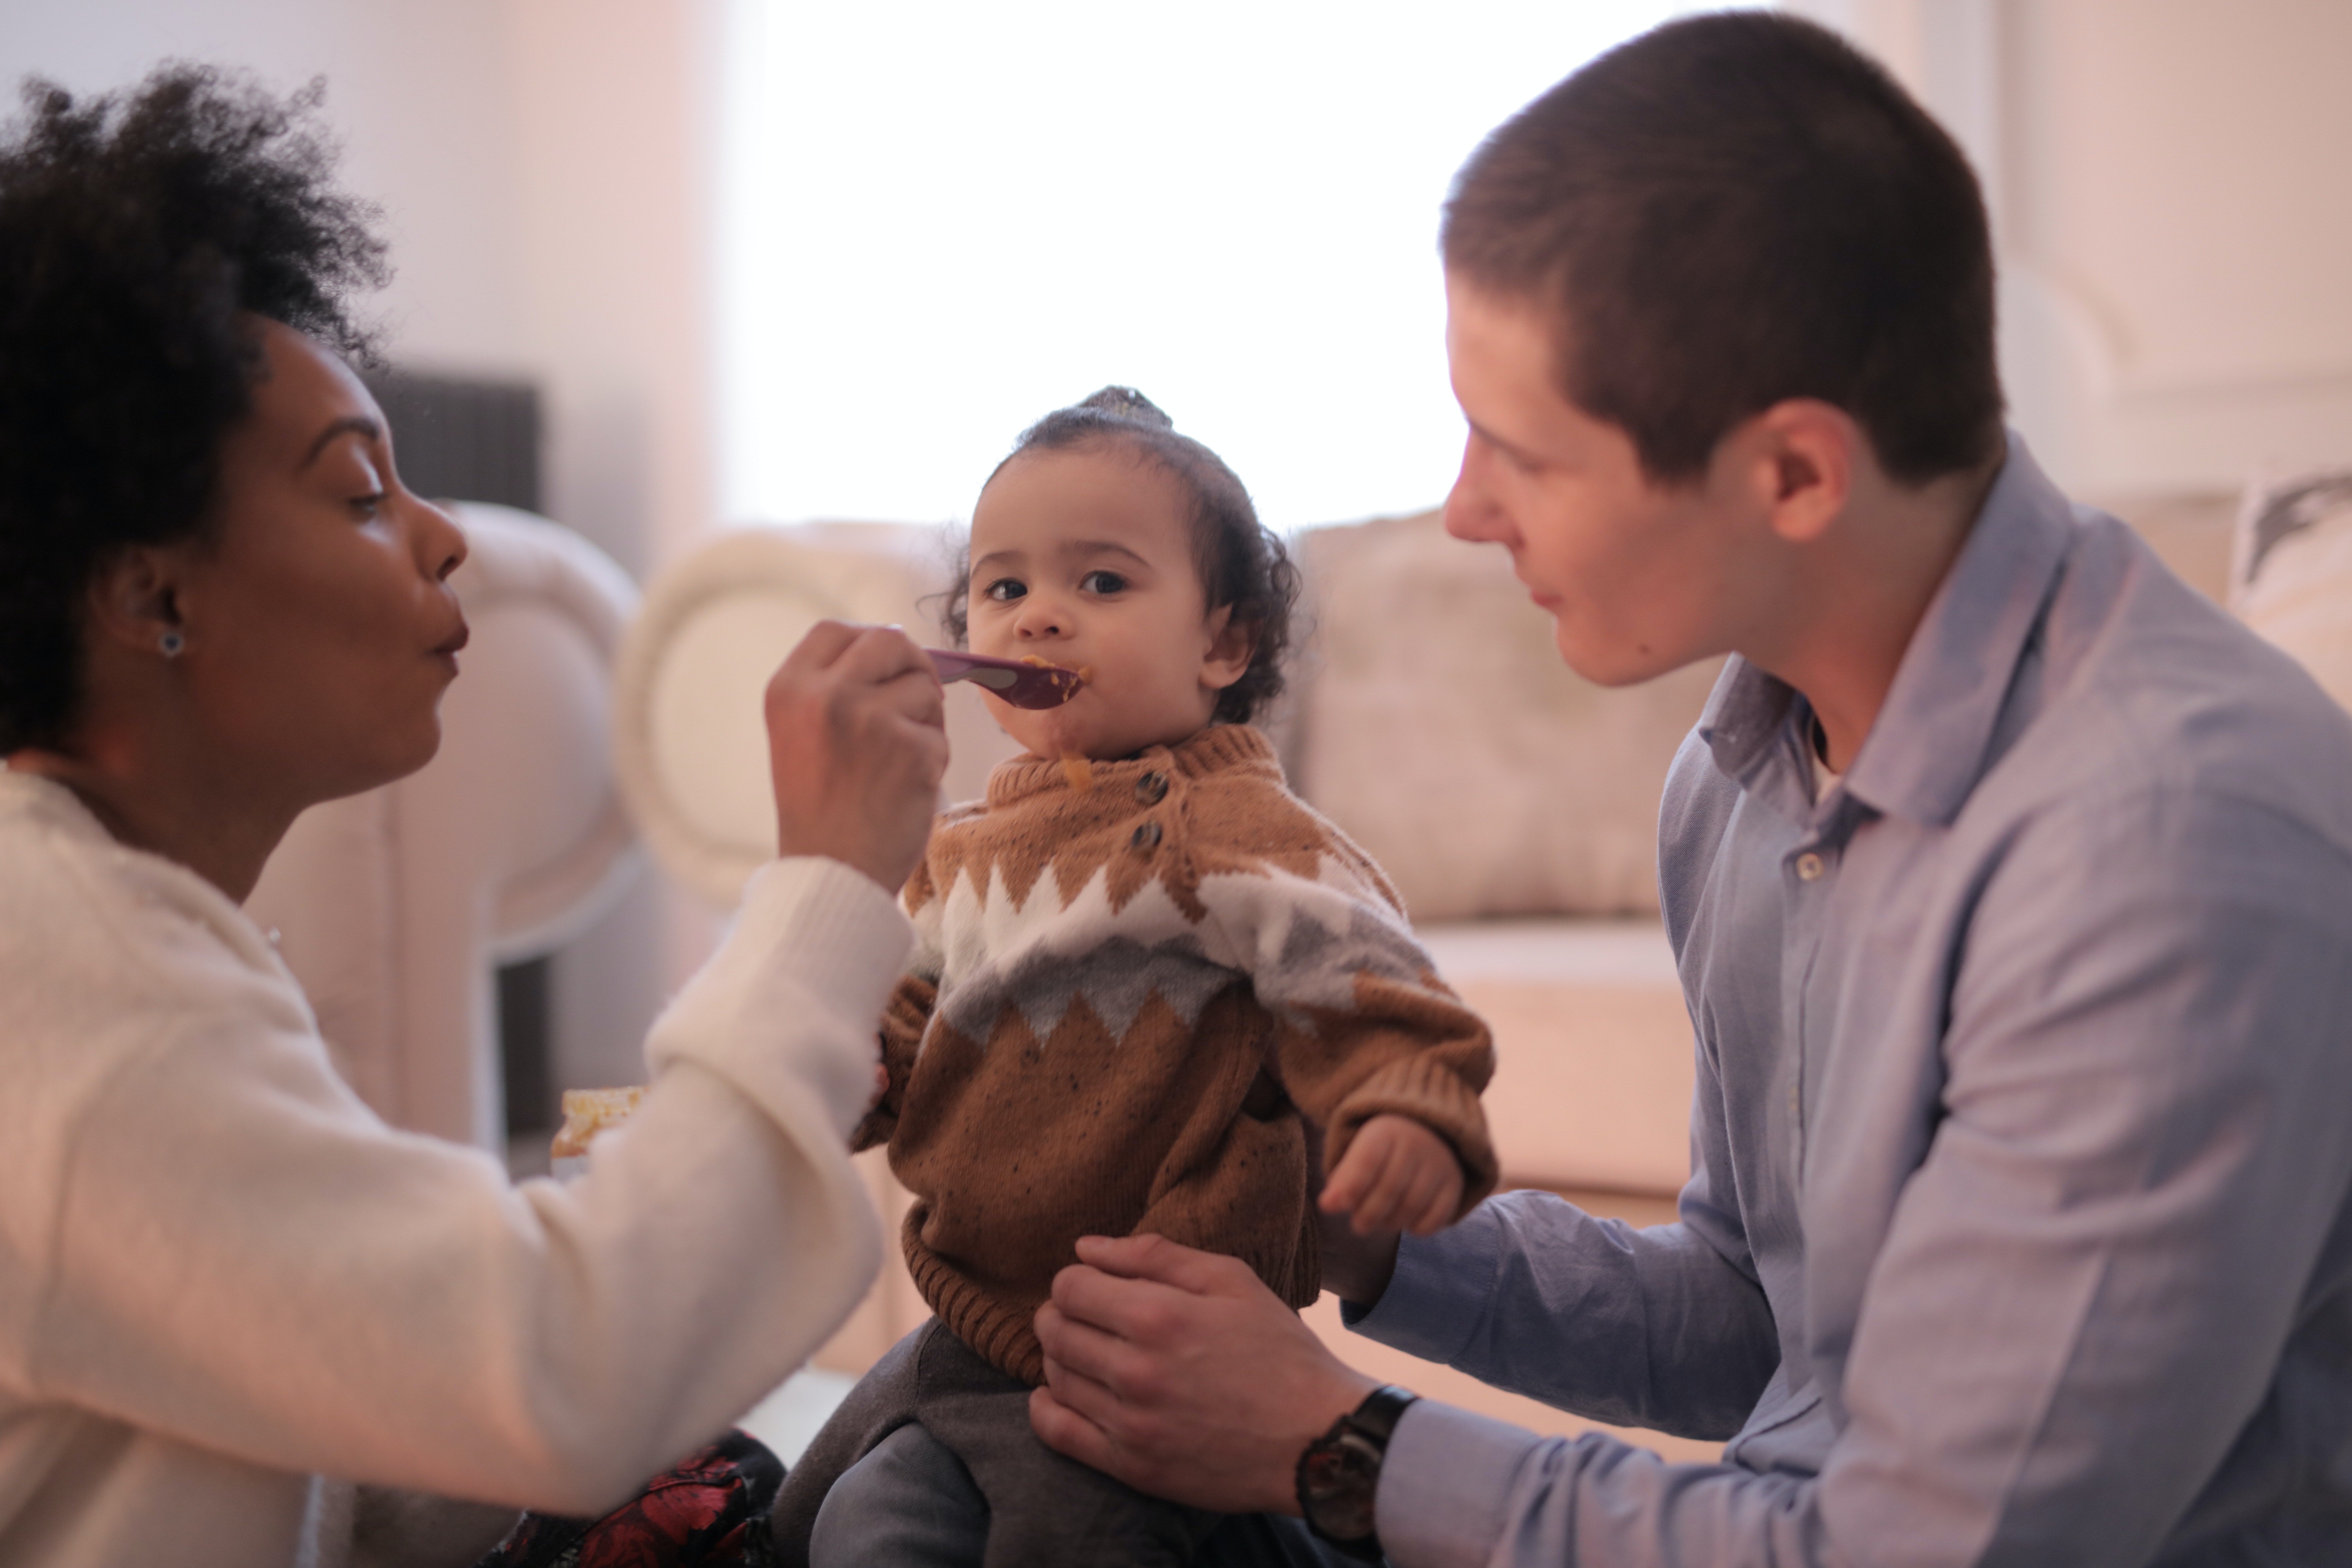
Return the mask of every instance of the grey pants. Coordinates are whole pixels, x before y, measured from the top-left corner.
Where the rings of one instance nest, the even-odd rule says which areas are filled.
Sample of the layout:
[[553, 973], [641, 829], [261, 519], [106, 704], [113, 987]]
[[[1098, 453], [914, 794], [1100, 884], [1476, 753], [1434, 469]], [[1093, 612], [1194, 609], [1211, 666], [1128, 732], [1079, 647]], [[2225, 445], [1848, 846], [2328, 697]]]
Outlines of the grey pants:
[[907, 1464], [904, 1444], [866, 1468], [861, 1464], [892, 1434], [913, 1424], [959, 1460], [985, 1505], [985, 1547], [971, 1557], [987, 1568], [1027, 1568], [1035, 1564], [1189, 1564], [1223, 1516], [1153, 1499], [1045, 1447], [1029, 1426], [1027, 1385], [993, 1367], [935, 1320], [901, 1341], [866, 1373], [791, 1470], [776, 1500], [772, 1519], [778, 1561], [787, 1568], [806, 1568], [819, 1514], [836, 1481], [856, 1466], [860, 1472], [824, 1521], [824, 1541], [850, 1547], [856, 1562], [879, 1562], [862, 1538], [866, 1532], [919, 1528], [930, 1539], [956, 1517], [937, 1496], [892, 1494], [925, 1483], [926, 1467]]

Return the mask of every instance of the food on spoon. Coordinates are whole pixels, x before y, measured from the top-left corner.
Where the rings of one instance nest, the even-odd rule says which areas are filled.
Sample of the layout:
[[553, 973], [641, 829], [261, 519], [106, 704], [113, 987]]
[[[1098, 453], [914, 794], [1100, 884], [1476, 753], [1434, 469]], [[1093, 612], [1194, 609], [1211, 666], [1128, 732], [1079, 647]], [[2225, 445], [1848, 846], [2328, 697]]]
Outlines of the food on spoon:
[[625, 1121], [637, 1107], [646, 1092], [644, 1086], [563, 1091], [560, 1104], [565, 1120], [551, 1145], [551, 1156], [557, 1159], [584, 1156], [596, 1135]]
[[1071, 667], [1060, 665], [1034, 654], [1021, 656], [1020, 662], [1045, 668], [1066, 670], [1075, 675], [1080, 687], [1091, 683], [1092, 675], [1091, 667]]
[[1066, 781], [1074, 791], [1082, 792], [1088, 791], [1093, 787], [1094, 778], [1090, 760], [1081, 753], [1068, 753], [1059, 759]]

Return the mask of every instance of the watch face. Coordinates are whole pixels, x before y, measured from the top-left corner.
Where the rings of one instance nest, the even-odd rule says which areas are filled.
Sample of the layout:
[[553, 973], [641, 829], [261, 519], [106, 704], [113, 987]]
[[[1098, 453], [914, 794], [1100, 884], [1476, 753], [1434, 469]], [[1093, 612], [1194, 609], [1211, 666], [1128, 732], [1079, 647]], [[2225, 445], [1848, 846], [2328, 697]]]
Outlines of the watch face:
[[1300, 1503], [1311, 1525], [1335, 1542], [1371, 1538], [1375, 1528], [1374, 1501], [1381, 1455], [1378, 1447], [1351, 1430], [1312, 1446], [1304, 1458]]

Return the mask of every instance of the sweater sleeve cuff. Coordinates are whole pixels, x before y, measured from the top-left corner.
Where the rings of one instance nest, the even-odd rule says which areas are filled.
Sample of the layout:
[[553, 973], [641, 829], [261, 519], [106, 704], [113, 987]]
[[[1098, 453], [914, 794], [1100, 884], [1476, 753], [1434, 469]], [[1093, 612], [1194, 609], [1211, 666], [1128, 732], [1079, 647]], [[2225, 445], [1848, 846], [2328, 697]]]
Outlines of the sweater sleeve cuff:
[[676, 1060], [693, 1060], [719, 1075], [782, 1121], [788, 1107], [814, 1095], [838, 1136], [845, 1141], [873, 1099], [881, 1012], [912, 945], [909, 926], [895, 898], [864, 874], [828, 858], [799, 857], [771, 863], [751, 879], [730, 936], [658, 1019], [647, 1046], [648, 1061], [656, 1075]]
[[1482, 1205], [1455, 1225], [1428, 1238], [1402, 1237], [1390, 1283], [1378, 1301], [1367, 1309], [1343, 1303], [1342, 1321], [1353, 1331], [1424, 1360], [1449, 1365], [1465, 1352], [1478, 1327], [1479, 1314], [1463, 1310], [1465, 1300], [1484, 1300], [1484, 1286], [1474, 1289], [1467, 1282], [1494, 1280], [1499, 1266], [1502, 1238], [1500, 1222], [1489, 1205]]
[[1506, 1532], [1513, 1487], [1525, 1462], [1546, 1439], [1509, 1425], [1425, 1399], [1416, 1401], [1403, 1413], [1387, 1446], [1375, 1500], [1375, 1527], [1387, 1559], [1398, 1568], [1445, 1568], [1489, 1563]]

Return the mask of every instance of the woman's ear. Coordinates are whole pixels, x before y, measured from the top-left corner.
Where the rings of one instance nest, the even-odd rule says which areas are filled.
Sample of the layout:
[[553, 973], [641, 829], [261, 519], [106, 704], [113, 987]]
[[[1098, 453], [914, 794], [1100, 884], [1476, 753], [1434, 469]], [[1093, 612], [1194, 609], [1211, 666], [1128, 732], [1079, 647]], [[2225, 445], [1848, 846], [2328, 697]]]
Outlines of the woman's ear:
[[185, 632], [178, 608], [178, 552], [151, 546], [130, 546], [118, 552], [91, 575], [86, 597], [92, 637], [129, 651], [175, 657], [185, 647]]
[[1256, 647], [1256, 624], [1234, 620], [1231, 605], [1212, 610], [1207, 622], [1208, 642], [1202, 667], [1201, 682], [1205, 689], [1222, 691], [1238, 682], [1247, 671]]

